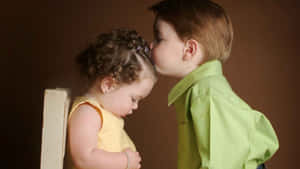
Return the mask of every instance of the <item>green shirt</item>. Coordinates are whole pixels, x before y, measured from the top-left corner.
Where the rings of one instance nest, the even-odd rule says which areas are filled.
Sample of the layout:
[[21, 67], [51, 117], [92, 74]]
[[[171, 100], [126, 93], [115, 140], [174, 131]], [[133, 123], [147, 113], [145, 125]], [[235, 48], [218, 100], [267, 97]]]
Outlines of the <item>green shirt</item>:
[[178, 127], [178, 169], [255, 169], [259, 164], [263, 163], [270, 158], [278, 150], [279, 146], [276, 134], [267, 118], [261, 113], [253, 109], [236, 95], [223, 75], [221, 62], [217, 60], [212, 60], [200, 66], [181, 80], [169, 93], [168, 102], [169, 105], [174, 104], [177, 113]]

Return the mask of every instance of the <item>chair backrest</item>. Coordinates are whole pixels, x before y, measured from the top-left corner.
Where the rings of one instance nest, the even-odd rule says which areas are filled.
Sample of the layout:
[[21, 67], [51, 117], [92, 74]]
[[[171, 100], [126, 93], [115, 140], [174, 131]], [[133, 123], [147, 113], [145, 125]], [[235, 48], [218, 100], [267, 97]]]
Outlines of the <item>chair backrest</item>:
[[43, 119], [42, 139], [41, 150], [41, 160], [40, 169], [63, 169], [63, 165], [65, 152], [66, 132], [68, 114], [70, 102], [69, 89], [56, 88], [58, 89], [46, 89], [44, 93]]

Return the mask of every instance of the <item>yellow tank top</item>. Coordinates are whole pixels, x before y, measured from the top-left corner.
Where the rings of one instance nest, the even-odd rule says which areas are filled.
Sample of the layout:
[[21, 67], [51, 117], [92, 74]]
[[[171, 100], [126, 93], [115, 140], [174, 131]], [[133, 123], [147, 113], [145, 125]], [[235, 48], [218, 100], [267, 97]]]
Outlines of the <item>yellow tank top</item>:
[[69, 120], [72, 115], [73, 112], [82, 104], [88, 104], [95, 108], [98, 112], [101, 118], [101, 123], [102, 125], [100, 130], [98, 133], [98, 140], [97, 147], [100, 149], [110, 152], [122, 152], [125, 148], [130, 148], [134, 151], [136, 151], [136, 148], [132, 141], [124, 129], [124, 121], [123, 119], [116, 116], [111, 112], [108, 111], [102, 108], [98, 103], [98, 102], [93, 99], [86, 97], [79, 97], [74, 100], [69, 116]]

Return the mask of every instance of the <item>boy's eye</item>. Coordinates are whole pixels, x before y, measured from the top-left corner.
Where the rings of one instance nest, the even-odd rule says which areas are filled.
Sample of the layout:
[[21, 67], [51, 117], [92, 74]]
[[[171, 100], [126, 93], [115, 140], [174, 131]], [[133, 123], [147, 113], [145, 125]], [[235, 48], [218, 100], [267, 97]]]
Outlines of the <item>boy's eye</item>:
[[162, 39], [158, 38], [155, 38], [153, 42], [155, 46], [156, 45], [160, 43]]
[[159, 37], [156, 33], [154, 37], [154, 42], [157, 43], [159, 43], [162, 39], [161, 37], [160, 39], [160, 35]]
[[156, 38], [155, 42], [156, 41], [158, 43], [163, 39], [159, 38]]

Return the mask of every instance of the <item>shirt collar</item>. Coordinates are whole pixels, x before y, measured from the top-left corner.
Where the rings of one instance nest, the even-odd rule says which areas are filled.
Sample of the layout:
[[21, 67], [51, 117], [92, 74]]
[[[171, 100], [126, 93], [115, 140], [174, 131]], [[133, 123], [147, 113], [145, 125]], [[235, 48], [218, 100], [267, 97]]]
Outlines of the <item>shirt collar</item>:
[[224, 74], [222, 72], [222, 65], [220, 61], [218, 60], [212, 60], [203, 64], [197, 68], [187, 75], [174, 86], [171, 90], [168, 96], [168, 106], [172, 105], [176, 100], [176, 99], [184, 93], [190, 87], [196, 82], [201, 79], [208, 76]]

